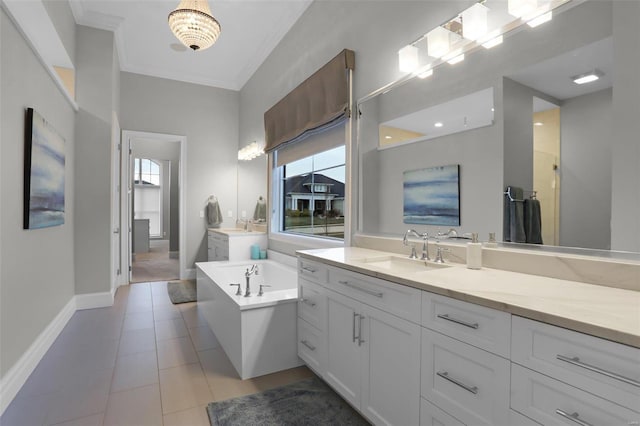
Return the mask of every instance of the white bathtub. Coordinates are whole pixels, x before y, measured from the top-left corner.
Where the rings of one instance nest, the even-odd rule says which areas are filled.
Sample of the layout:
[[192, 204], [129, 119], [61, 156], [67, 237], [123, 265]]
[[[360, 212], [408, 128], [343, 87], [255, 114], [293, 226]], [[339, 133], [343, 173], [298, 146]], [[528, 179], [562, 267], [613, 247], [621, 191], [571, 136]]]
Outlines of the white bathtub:
[[[269, 260], [197, 263], [198, 304], [200, 310], [229, 358], [242, 379], [247, 379], [302, 365], [302, 361], [297, 357], [296, 327], [297, 307], [297, 272], [295, 268]], [[246, 283], [244, 272], [254, 264], [258, 265], [259, 274], [250, 277], [251, 297], [244, 297]], [[259, 284], [266, 284], [272, 287], [264, 287], [264, 296], [258, 296]], [[230, 283], [241, 283], [242, 296], [234, 295], [238, 288]]]

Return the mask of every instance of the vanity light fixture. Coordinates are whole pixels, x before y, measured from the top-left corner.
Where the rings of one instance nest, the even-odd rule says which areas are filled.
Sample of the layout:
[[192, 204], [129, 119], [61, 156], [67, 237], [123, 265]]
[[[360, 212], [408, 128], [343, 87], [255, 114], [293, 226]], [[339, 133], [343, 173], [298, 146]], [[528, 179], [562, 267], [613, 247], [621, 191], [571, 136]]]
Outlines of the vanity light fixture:
[[452, 58], [447, 60], [448, 63], [452, 65], [454, 65], [465, 60], [465, 56], [464, 54], [460, 54], [458, 55], [452, 57]]
[[439, 128], [443, 127], [443, 123], [441, 122], [437, 122], [433, 125], [437, 128]]
[[476, 3], [461, 13], [462, 27], [462, 36], [466, 39], [472, 40], [474, 41], [479, 39], [485, 35], [488, 31], [487, 22], [487, 14], [489, 9], [481, 3]]
[[532, 28], [534, 28], [547, 22], [551, 21], [553, 16], [551, 11], [547, 12], [534, 18], [528, 21], [527, 24], [528, 25]]
[[439, 26], [428, 32], [426, 36], [427, 40], [427, 55], [436, 58], [440, 58], [447, 54], [451, 48], [450, 45], [451, 40], [450, 39], [452, 32], [441, 26]]
[[508, 12], [509, 14], [518, 18], [522, 18], [528, 16], [536, 11], [538, 7], [538, 0], [508, 0]]
[[423, 70], [418, 72], [417, 76], [421, 79], [424, 79], [433, 75], [433, 69], [431, 68], [427, 68], [429, 69]]
[[179, 40], [186, 46], [195, 51], [207, 49], [214, 44], [220, 35], [221, 29], [219, 22], [212, 15], [207, 0], [181, 0], [177, 8], [168, 14], [168, 21], [170, 29]]
[[250, 144], [246, 146], [238, 151], [238, 160], [247, 161], [251, 160], [263, 154], [264, 154], [264, 146], [256, 141], [255, 141]]
[[417, 69], [419, 65], [419, 59], [418, 55], [419, 51], [418, 47], [414, 46], [410, 44], [406, 46], [398, 51], [399, 59], [399, 68], [401, 72], [410, 73]]
[[571, 78], [575, 84], [579, 84], [579, 85], [588, 83], [596, 81], [601, 77], [604, 76], [604, 73], [596, 69], [592, 71], [587, 73], [572, 77]]
[[483, 48], [490, 49], [503, 43], [503, 34], [498, 36], [483, 43], [482, 44]]

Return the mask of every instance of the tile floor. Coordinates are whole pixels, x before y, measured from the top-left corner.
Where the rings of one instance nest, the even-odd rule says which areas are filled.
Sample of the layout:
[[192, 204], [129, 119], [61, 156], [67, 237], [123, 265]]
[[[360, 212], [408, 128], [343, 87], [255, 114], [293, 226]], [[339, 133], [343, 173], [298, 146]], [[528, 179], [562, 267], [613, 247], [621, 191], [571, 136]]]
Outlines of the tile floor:
[[134, 284], [118, 288], [113, 307], [76, 312], [0, 419], [1, 426], [35, 426], [52, 425], [79, 426], [120, 425], [209, 426], [205, 408], [208, 403], [257, 392], [313, 376], [305, 366], [248, 380], [242, 381], [199, 312], [196, 303], [173, 305], [168, 298], [165, 282]]

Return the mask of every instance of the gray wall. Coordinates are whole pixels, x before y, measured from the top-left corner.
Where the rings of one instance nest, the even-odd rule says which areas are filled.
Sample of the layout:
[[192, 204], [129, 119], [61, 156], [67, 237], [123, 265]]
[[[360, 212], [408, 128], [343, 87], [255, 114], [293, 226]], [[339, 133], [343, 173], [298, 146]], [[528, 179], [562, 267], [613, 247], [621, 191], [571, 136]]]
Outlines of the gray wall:
[[170, 251], [179, 252], [179, 187], [178, 182], [179, 176], [180, 154], [180, 144], [177, 142], [170, 142], [156, 141], [145, 139], [134, 139], [132, 142], [133, 157], [167, 160], [170, 168], [164, 170], [170, 179], [169, 184], [164, 189], [170, 191], [165, 195], [163, 192], [163, 203], [170, 202], [163, 214], [163, 227], [167, 232], [167, 237], [170, 241]]
[[76, 45], [76, 98], [80, 109], [77, 114], [75, 155], [77, 160], [75, 192], [76, 198], [75, 270], [76, 278], [75, 289], [77, 294], [101, 292], [109, 291], [111, 287], [111, 161], [112, 117], [117, 108], [113, 103], [113, 92], [119, 90], [114, 74], [114, 67], [118, 66], [114, 59], [114, 36], [111, 32], [78, 25]]
[[638, 140], [640, 133], [640, 85], [637, 80], [640, 73], [640, 57], [637, 53], [640, 42], [640, 2], [615, 2], [614, 11], [614, 57], [615, 61], [613, 99], [613, 126], [614, 132], [611, 139], [613, 147], [612, 162], [612, 249], [627, 251], [640, 252], [640, 144]]
[[[0, 222], [0, 243], [2, 255], [0, 260], [0, 377], [3, 377], [74, 295], [74, 225], [75, 221], [74, 202], [74, 144], [74, 111], [4, 11], [0, 9], [0, 53], [1, 61], [0, 84], [0, 140], [0, 176], [2, 207]], [[23, 230], [23, 211], [24, 109], [31, 106], [48, 120], [65, 139], [65, 224], [60, 226], [36, 230]]]
[[237, 168], [239, 96], [238, 92], [123, 72], [121, 76], [121, 129], [187, 136], [186, 181], [186, 266], [192, 268], [195, 261], [207, 261], [206, 220], [199, 215], [204, 209], [209, 195], [217, 195], [225, 220], [222, 226], [234, 226], [234, 220], [226, 218], [227, 209], [235, 213], [237, 203], [236, 190]]
[[610, 138], [612, 130], [612, 89], [606, 89], [601, 91], [567, 100], [562, 104], [560, 112], [561, 119], [560, 188], [560, 245], [574, 247], [609, 249], [611, 242], [611, 187], [612, 165], [611, 161], [612, 149]]
[[[66, 50], [71, 62], [75, 64], [76, 29], [75, 19], [68, 2], [59, 0], [57, 1], [44, 1], [42, 2]], [[56, 66], [60, 64], [52, 64]]]

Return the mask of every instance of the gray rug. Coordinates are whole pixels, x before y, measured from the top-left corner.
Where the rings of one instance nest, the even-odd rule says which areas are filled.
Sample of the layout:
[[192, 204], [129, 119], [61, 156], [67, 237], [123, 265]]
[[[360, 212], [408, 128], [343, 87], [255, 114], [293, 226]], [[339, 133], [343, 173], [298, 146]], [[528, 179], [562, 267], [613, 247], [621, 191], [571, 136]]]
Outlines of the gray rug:
[[193, 302], [197, 301], [197, 289], [195, 280], [181, 280], [179, 281], [172, 281], [168, 282], [167, 286], [168, 292], [169, 297], [173, 304], [179, 304], [184, 303]]
[[332, 425], [368, 425], [368, 422], [320, 379], [314, 377], [292, 384], [251, 395], [231, 399], [224, 401], [210, 403], [206, 409], [212, 426], [277, 426]]

